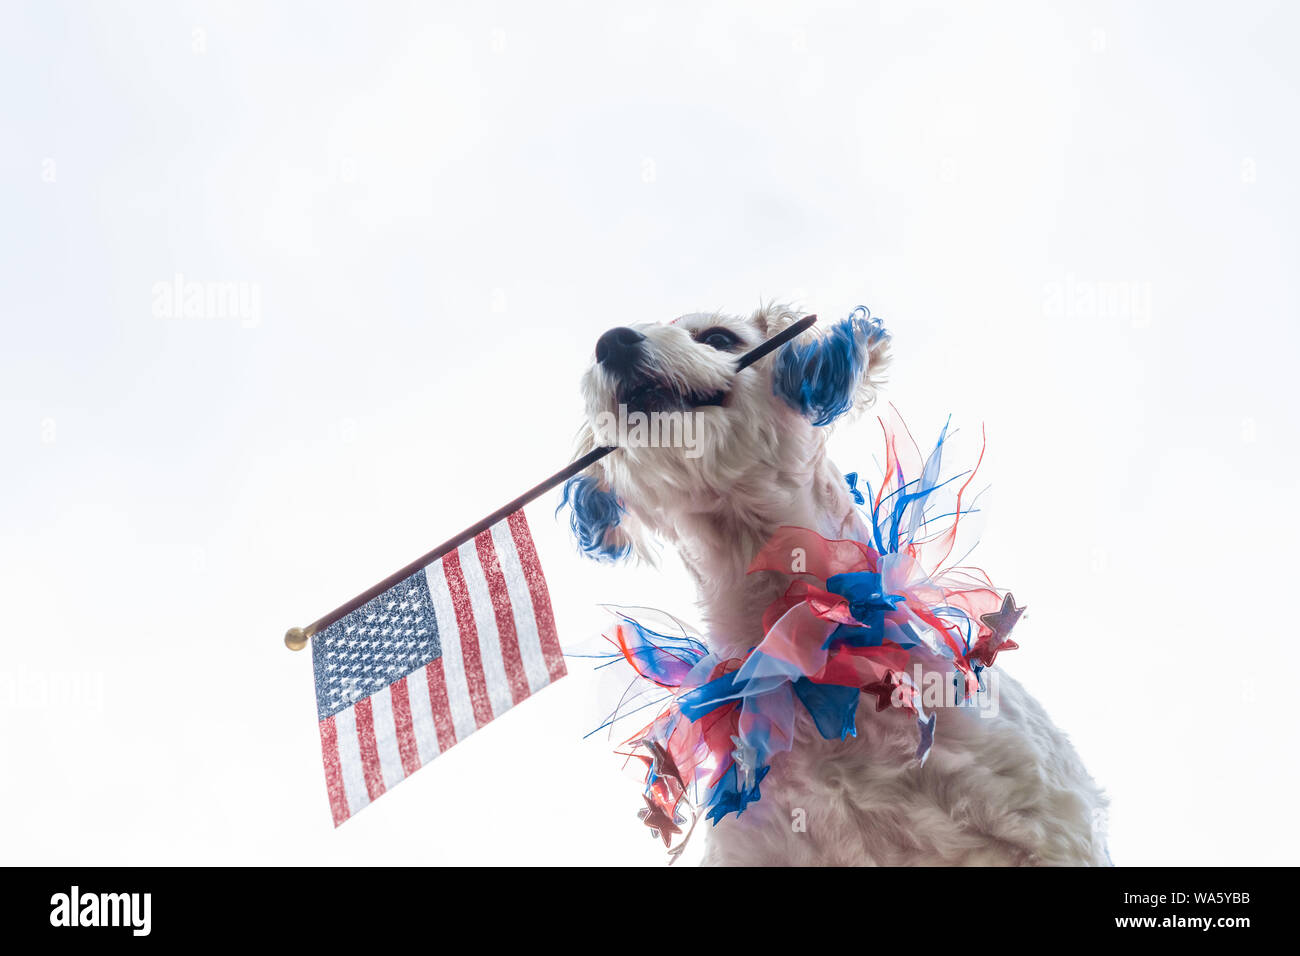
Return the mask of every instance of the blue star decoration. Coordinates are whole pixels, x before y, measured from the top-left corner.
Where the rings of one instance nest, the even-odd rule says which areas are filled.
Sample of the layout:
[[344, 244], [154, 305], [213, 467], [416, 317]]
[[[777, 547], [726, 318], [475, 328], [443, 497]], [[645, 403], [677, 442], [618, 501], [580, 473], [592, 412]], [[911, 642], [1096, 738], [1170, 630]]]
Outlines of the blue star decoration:
[[1001, 651], [1018, 649], [1018, 645], [1008, 637], [1026, 608], [1016, 607], [1012, 594], [1008, 593], [998, 611], [980, 615], [980, 621], [991, 630], [990, 636], [980, 638], [970, 653], [969, 659], [987, 667], [994, 665], [997, 654]]
[[848, 602], [850, 612], [857, 625], [841, 624], [832, 633], [825, 646], [829, 647], [834, 641], [843, 641], [854, 646], [877, 646], [883, 641], [885, 614], [896, 609], [897, 605], [905, 600], [904, 595], [884, 594], [882, 576], [878, 572], [861, 571], [834, 574], [826, 579], [826, 590], [845, 598]]
[[933, 744], [937, 714], [931, 713], [927, 719], [918, 718], [917, 723], [920, 734], [920, 738], [915, 756], [923, 766]]
[[864, 505], [866, 500], [862, 493], [857, 488], [858, 475], [857, 471], [844, 475], [855, 504], [860, 505]]
[[753, 787], [742, 791], [737, 784], [737, 768], [733, 764], [715, 789], [709, 801], [712, 806], [705, 817], [716, 825], [728, 813], [741, 814], [747, 806], [761, 798], [759, 785], [771, 769], [770, 765], [760, 767], [754, 777]]

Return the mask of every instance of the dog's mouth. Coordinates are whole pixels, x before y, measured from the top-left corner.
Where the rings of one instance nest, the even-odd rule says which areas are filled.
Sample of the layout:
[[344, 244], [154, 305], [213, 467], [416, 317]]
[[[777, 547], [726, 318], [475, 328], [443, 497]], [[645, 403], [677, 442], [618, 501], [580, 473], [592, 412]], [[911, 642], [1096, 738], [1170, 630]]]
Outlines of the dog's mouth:
[[618, 400], [630, 410], [648, 412], [685, 411], [701, 407], [722, 406], [727, 393], [721, 390], [709, 391], [682, 390], [660, 381], [648, 380], [619, 391]]

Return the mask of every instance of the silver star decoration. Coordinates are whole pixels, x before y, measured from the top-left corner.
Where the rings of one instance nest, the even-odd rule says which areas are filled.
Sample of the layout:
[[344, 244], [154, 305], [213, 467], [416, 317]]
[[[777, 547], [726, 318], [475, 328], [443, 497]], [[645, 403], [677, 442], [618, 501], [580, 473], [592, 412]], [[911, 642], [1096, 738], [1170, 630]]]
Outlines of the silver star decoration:
[[731, 739], [736, 749], [731, 753], [737, 767], [737, 778], [740, 791], [745, 792], [751, 789], [756, 771], [757, 755], [756, 748], [747, 744], [738, 736], [732, 734]]
[[1004, 598], [1001, 607], [998, 611], [981, 615], [980, 620], [994, 632], [995, 642], [999, 643], [1009, 635], [1026, 608], [1015, 606], [1013, 596], [1009, 591]]

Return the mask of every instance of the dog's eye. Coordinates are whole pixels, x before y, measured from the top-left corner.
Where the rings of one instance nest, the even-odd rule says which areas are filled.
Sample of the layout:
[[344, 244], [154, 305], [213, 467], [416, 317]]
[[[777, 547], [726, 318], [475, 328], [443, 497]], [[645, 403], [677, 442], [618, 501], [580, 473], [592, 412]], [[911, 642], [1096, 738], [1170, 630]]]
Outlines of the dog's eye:
[[706, 330], [697, 337], [698, 341], [715, 349], [724, 351], [732, 349], [739, 344], [740, 340], [733, 332], [721, 327], [717, 327]]

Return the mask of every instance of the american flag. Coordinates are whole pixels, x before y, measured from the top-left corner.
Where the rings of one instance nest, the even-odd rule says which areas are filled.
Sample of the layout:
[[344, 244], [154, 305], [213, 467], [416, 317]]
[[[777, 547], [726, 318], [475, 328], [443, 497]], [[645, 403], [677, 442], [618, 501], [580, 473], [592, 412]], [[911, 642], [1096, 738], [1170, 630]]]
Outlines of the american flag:
[[334, 823], [338, 825], [456, 743], [541, 688], [566, 674], [545, 581], [524, 514], [520, 509], [311, 638], [325, 776]]

